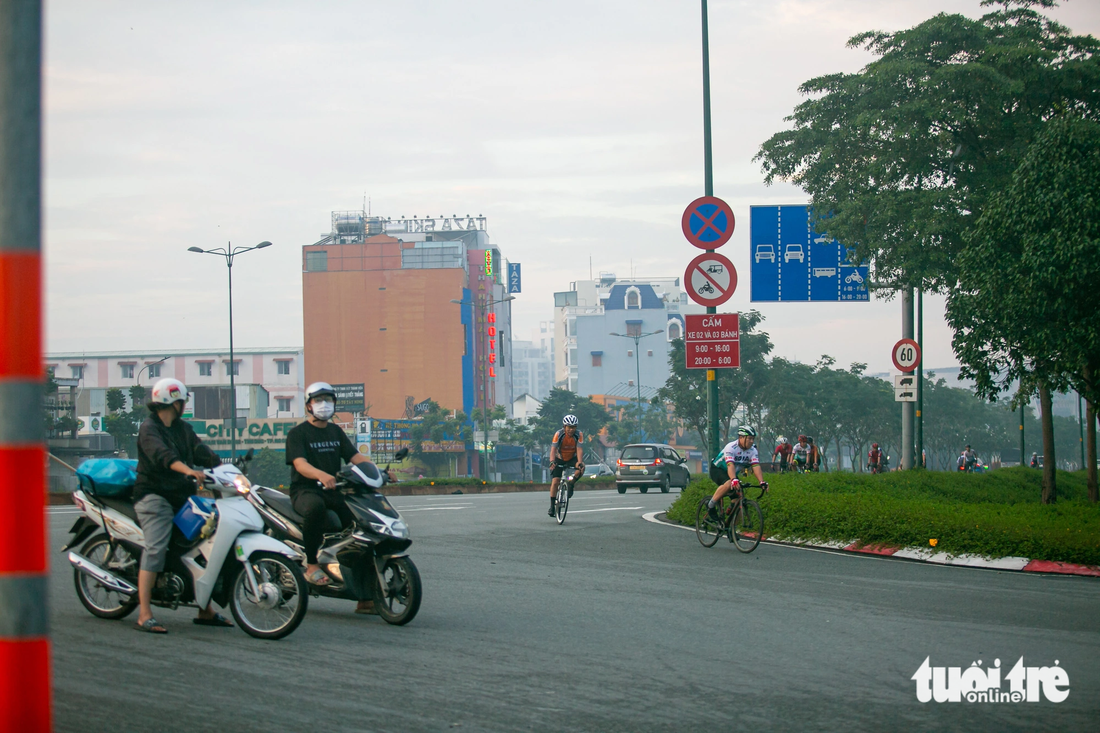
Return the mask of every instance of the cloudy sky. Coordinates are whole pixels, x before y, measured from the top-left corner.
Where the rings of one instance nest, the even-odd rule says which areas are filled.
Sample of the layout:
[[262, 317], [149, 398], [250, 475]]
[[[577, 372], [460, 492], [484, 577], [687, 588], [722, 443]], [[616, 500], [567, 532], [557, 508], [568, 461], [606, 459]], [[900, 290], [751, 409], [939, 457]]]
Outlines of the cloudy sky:
[[[54, 0], [46, 4], [46, 172], [47, 347], [50, 351], [227, 347], [225, 262], [185, 250], [272, 240], [275, 246], [242, 256], [234, 267], [235, 341], [240, 347], [302, 345], [300, 249], [328, 230], [331, 210], [357, 209], [368, 195], [374, 215], [482, 215], [505, 257], [524, 266], [524, 292], [514, 304], [517, 338], [530, 338], [539, 321], [551, 319], [552, 293], [593, 272], [659, 276], [679, 275], [696, 252], [678, 231], [681, 212], [703, 190], [699, 3], [692, 0], [409, 0], [307, 3], [234, 1], [171, 3]], [[726, 308], [748, 309], [748, 212], [750, 204], [805, 203], [807, 196], [790, 185], [765, 186], [753, 155], [800, 100], [796, 86], [819, 73], [859, 70], [871, 57], [844, 45], [858, 31], [908, 28], [938, 12], [981, 15], [978, 0], [712, 0], [710, 7], [715, 193], [732, 204], [740, 225], [724, 250], [742, 273], [742, 285]], [[759, 304], [779, 355], [811, 362], [828, 353], [843, 365], [860, 360], [876, 371], [889, 370], [889, 347], [900, 335], [900, 304], [896, 301], [859, 304]], [[926, 367], [954, 366], [941, 298], [926, 298]], [[1077, 32], [1100, 35], [1100, 2], [1070, 0], [1050, 14]]]

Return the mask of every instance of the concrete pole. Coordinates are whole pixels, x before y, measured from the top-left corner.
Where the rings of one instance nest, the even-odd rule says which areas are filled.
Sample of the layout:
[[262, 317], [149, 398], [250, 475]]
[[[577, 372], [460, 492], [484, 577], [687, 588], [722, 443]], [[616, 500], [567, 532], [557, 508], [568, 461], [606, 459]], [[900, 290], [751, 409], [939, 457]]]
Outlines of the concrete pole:
[[45, 503], [47, 454], [42, 413], [44, 394], [44, 368], [42, 360], [41, 179], [41, 97], [42, 5], [40, 0], [0, 0], [0, 505], [7, 516], [0, 521], [0, 669], [0, 730], [37, 733], [51, 730], [50, 644], [48, 632]]
[[[914, 467], [914, 431], [916, 402], [902, 402], [902, 445], [901, 468], [908, 471]], [[904, 289], [902, 295], [902, 338], [912, 339], [914, 335], [914, 292], [911, 286]], [[914, 373], [910, 371], [904, 373], [910, 375]]]

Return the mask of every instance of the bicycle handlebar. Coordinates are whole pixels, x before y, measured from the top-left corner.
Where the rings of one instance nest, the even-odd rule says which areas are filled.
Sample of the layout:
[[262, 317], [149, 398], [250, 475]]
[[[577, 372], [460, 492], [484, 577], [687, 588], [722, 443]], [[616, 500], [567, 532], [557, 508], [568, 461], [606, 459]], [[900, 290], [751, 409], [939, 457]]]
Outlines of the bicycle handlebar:
[[760, 492], [754, 500], [758, 500], [769, 490], [765, 488], [758, 484], [754, 484], [741, 481], [739, 486], [744, 490], [756, 488], [760, 488]]

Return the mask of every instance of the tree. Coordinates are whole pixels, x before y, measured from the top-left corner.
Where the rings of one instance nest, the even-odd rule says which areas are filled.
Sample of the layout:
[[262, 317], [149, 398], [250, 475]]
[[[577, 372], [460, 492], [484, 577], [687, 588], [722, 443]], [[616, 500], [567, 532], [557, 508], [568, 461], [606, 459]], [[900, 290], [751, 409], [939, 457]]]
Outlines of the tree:
[[286, 464], [285, 453], [272, 450], [265, 447], [256, 453], [248, 468], [248, 475], [251, 482], [258, 485], [273, 488], [280, 488], [289, 487], [291, 478], [290, 467]]
[[[1031, 394], [1039, 393], [1044, 442], [1043, 502], [1056, 500], [1053, 422], [1050, 410], [1052, 391], [1064, 391], [1072, 385], [1094, 405], [1100, 394], [1100, 291], [1095, 284], [1100, 280], [1100, 123], [1064, 116], [1047, 122], [1004, 191], [995, 195], [966, 237], [968, 245], [958, 259], [958, 285], [948, 297], [947, 317], [954, 330], [953, 347], [964, 367], [964, 374], [975, 378], [979, 395], [992, 399], [1018, 379], [1021, 386], [1014, 402], [1018, 403]], [[1090, 498], [1096, 500], [1094, 462], [1090, 477]]]
[[879, 57], [855, 74], [829, 74], [804, 82], [799, 92], [811, 98], [799, 105], [789, 119], [794, 129], [774, 134], [757, 153], [769, 183], [777, 179], [793, 182], [811, 194], [813, 208], [819, 215], [818, 229], [851, 248], [854, 261], [869, 261], [872, 285], [894, 290], [914, 285], [944, 292], [955, 284], [955, 259], [964, 248], [963, 234], [993, 193], [1008, 187], [1014, 170], [1047, 118], [1067, 110], [1092, 117], [1100, 107], [1100, 42], [1090, 36], [1078, 36], [1032, 9], [1054, 7], [1054, 0], [983, 0], [983, 6], [1001, 6], [977, 20], [960, 15], [940, 14], [912, 28], [894, 33], [866, 32], [850, 38], [849, 47], [864, 47]]
[[[765, 317], [757, 311], [741, 312], [739, 320], [740, 368], [715, 370], [718, 393], [719, 443], [723, 444], [729, 441], [735, 415], [740, 412], [746, 415], [759, 414], [763, 404], [763, 395], [768, 383], [770, 371], [766, 359], [773, 346], [767, 333], [757, 329]], [[675, 418], [697, 433], [702, 446], [709, 447], [708, 435], [706, 370], [686, 368], [685, 341], [679, 338], [672, 343], [669, 353], [670, 376], [663, 387], [658, 390], [657, 397], [661, 402], [671, 405]]]
[[608, 425], [608, 438], [620, 448], [631, 443], [667, 443], [675, 430], [675, 425], [669, 417], [668, 408], [657, 398], [651, 403], [644, 403], [631, 402], [620, 410], [616, 420], [611, 421]]
[[554, 433], [562, 427], [562, 418], [569, 413], [578, 417], [580, 431], [587, 437], [587, 445], [593, 445], [597, 435], [609, 422], [610, 416], [605, 408], [589, 399], [564, 388], [554, 388], [542, 403], [532, 426], [531, 432], [535, 444], [547, 448], [551, 445]]
[[450, 471], [450, 454], [446, 452], [426, 449], [426, 443], [439, 445], [445, 441], [460, 441], [467, 444], [471, 439], [471, 429], [465, 414], [459, 410], [452, 414], [433, 400], [429, 400], [428, 408], [422, 415], [419, 423], [412, 426], [409, 431], [410, 439], [410, 449], [412, 456], [425, 465], [429, 476], [440, 476], [444, 468]]
[[106, 406], [109, 413], [116, 413], [124, 410], [126, 403], [125, 395], [120, 388], [112, 388], [107, 390], [105, 397], [106, 401]]

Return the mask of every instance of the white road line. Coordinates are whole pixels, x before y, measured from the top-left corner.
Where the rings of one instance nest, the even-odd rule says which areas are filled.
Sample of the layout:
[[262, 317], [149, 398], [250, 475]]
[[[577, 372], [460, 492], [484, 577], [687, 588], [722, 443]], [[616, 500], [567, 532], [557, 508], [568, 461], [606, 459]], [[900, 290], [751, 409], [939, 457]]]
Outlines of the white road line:
[[600, 512], [630, 510], [639, 510], [644, 508], [639, 506], [637, 507], [616, 507], [595, 509], [577, 510], [570, 511], [569, 514], [570, 514]]
[[406, 508], [394, 507], [400, 512], [433, 511], [444, 510], [462, 510], [470, 507], [468, 506], [437, 506], [433, 507], [411, 508]]

